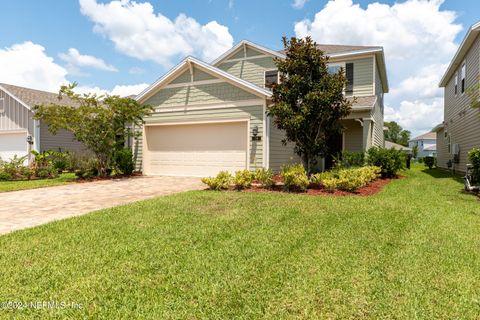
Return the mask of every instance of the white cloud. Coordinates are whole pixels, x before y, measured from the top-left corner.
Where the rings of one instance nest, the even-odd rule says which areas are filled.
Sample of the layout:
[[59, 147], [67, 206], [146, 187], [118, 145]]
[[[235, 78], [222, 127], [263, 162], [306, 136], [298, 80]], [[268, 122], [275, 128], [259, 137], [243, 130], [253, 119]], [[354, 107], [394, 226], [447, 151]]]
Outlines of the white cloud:
[[100, 95], [118, 95], [123, 97], [133, 95], [137, 95], [150, 85], [143, 83], [140, 84], [128, 85], [117, 85], [111, 90], [105, 89], [95, 86], [84, 85], [76, 87], [74, 91], [79, 94], [90, 93]]
[[138, 75], [141, 74], [142, 74], [146, 71], [142, 68], [138, 67], [133, 67], [128, 70], [128, 72], [131, 74]]
[[[455, 38], [462, 29], [461, 25], [455, 23], [456, 16], [455, 12], [440, 9], [444, 0], [409, 0], [392, 4], [372, 3], [365, 7], [355, 4], [350, 0], [330, 0], [315, 16], [313, 20], [306, 19], [295, 24], [295, 34], [300, 37], [311, 35], [314, 40], [320, 43], [351, 44], [356, 45], [379, 45], [384, 47], [391, 93], [386, 95], [386, 102], [395, 112], [406, 111], [407, 115], [397, 116], [406, 128], [413, 131], [424, 130], [428, 124], [431, 128], [440, 120], [430, 115], [442, 114], [443, 104], [437, 103], [442, 96], [442, 92], [438, 87], [438, 83], [446, 67], [456, 50]], [[423, 108], [418, 112], [408, 112], [416, 107]], [[421, 112], [426, 109], [430, 112]]]
[[413, 136], [419, 135], [419, 134], [430, 131], [433, 127], [435, 125], [443, 121], [443, 98], [435, 98], [423, 101], [401, 101], [399, 107], [394, 109], [388, 106], [385, 107], [385, 121], [395, 121], [401, 125], [402, 127], [411, 131]]
[[85, 67], [89, 67], [100, 70], [114, 72], [118, 72], [118, 69], [113, 66], [108, 64], [103, 60], [99, 58], [89, 55], [82, 55], [78, 50], [74, 48], [70, 48], [67, 53], [60, 53], [59, 57], [68, 64], [66, 66], [70, 73], [79, 73], [81, 68]]
[[174, 21], [159, 13], [155, 13], [151, 3], [140, 3], [128, 0], [117, 0], [106, 3], [99, 3], [95, 0], [80, 0], [81, 13], [90, 18], [95, 24], [94, 31], [108, 38], [114, 43], [117, 50], [129, 56], [142, 60], [151, 60], [164, 66], [170, 66], [174, 57], [195, 54], [199, 54], [202, 59], [212, 60], [228, 49], [233, 45], [233, 38], [227, 27], [219, 24], [215, 21], [211, 21], [204, 25], [199, 24], [196, 20], [183, 14], [179, 15]]
[[294, 0], [293, 4], [292, 5], [294, 8], [299, 9], [303, 8], [305, 4], [308, 0]]
[[11, 46], [0, 50], [0, 82], [33, 88], [41, 90], [57, 92], [61, 84], [67, 83], [66, 77], [67, 71], [65, 68], [55, 63], [53, 58], [49, 57], [45, 52], [45, 47], [28, 41], [20, 44], [15, 44]]

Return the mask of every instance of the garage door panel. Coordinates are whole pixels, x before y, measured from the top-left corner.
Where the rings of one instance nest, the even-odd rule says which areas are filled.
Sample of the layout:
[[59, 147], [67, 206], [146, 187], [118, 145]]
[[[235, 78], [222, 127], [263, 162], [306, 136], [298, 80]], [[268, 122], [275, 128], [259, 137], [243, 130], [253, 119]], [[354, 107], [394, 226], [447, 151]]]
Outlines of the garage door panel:
[[26, 133], [22, 132], [23, 133], [0, 133], [0, 158], [3, 160], [11, 160], [16, 154], [19, 158], [27, 155]]
[[182, 175], [203, 176], [214, 175], [223, 169], [232, 172], [246, 168], [247, 158], [247, 122], [238, 123], [222, 123], [206, 124], [159, 126], [146, 129], [146, 143], [145, 168], [146, 174], [171, 175]]

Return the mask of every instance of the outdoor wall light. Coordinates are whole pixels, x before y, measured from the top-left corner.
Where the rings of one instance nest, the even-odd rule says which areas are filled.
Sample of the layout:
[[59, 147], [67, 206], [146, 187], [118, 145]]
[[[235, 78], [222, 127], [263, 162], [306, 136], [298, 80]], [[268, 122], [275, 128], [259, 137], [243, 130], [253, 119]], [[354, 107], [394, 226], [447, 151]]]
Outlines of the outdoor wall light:
[[253, 136], [253, 137], [257, 137], [258, 135], [259, 130], [257, 125], [255, 126], [254, 127], [252, 132]]
[[28, 135], [26, 139], [27, 143], [31, 145], [34, 143], [33, 140], [32, 136], [30, 135]]

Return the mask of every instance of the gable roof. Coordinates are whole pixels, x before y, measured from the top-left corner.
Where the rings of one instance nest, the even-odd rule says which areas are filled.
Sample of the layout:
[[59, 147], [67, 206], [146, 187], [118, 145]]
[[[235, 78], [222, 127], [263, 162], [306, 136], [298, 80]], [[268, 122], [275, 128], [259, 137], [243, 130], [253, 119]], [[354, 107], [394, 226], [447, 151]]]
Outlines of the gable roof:
[[35, 105], [46, 104], [62, 104], [69, 105], [73, 106], [78, 104], [69, 98], [65, 96], [60, 97], [58, 93], [54, 93], [40, 90], [17, 86], [9, 84], [0, 83], [0, 88], [13, 97], [27, 108], [32, 109]]
[[408, 141], [424, 140], [427, 139], [436, 139], [436, 132], [428, 132], [414, 138]]
[[480, 22], [478, 22], [471, 26], [459, 47], [448, 67], [439, 84], [439, 87], [445, 87], [452, 76], [458, 68], [462, 62], [466, 54], [474, 42], [477, 37], [480, 33]]
[[211, 65], [193, 57], [189, 56], [182, 61], [163, 76], [156, 81], [134, 98], [140, 102], [144, 102], [152, 93], [163, 85], [168, 83], [182, 72], [184, 71], [185, 66], [195, 65], [201, 70], [219, 77], [234, 85], [259, 96], [266, 97], [272, 97], [272, 91], [260, 87], [248, 81], [244, 80]]
[[412, 149], [408, 147], [395, 143], [394, 143], [390, 141], [385, 140], [385, 148], [388, 149], [394, 148], [394, 149], [398, 150], [407, 151], [411, 151]]
[[234, 53], [240, 48], [245, 47], [250, 47], [267, 55], [284, 59], [285, 57], [284, 53], [266, 48], [266, 47], [259, 45], [247, 40], [242, 40], [211, 63], [214, 67], [218, 65], [229, 57]]

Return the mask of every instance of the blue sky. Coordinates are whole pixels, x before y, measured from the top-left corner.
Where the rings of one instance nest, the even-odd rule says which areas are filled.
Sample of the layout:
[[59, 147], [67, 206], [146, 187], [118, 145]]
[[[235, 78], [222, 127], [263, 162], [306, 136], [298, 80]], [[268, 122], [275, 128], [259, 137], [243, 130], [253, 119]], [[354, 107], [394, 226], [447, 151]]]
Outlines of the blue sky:
[[76, 81], [86, 90], [104, 90], [115, 93], [133, 93], [155, 80], [186, 55], [191, 54], [208, 61], [236, 42], [247, 39], [273, 49], [281, 49], [281, 36], [310, 35], [318, 42], [331, 43], [384, 45], [391, 91], [386, 97], [386, 120], [395, 120], [415, 134], [428, 129], [442, 119], [442, 92], [435, 86], [468, 27], [480, 19], [478, 0], [438, 0], [380, 1], [333, 0], [329, 1], [307, 0], [206, 0], [184, 1], [178, 0], [150, 1], [136, 1], [143, 6], [127, 1], [96, 0], [64, 1], [52, 0], [36, 1], [19, 0], [2, 2], [0, 54], [0, 82], [8, 82], [53, 91], [62, 81]]

